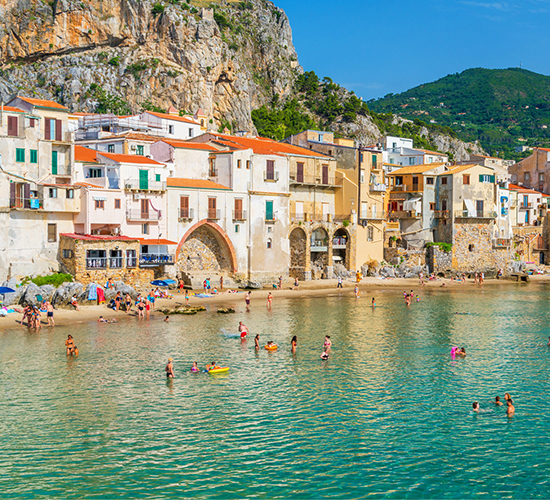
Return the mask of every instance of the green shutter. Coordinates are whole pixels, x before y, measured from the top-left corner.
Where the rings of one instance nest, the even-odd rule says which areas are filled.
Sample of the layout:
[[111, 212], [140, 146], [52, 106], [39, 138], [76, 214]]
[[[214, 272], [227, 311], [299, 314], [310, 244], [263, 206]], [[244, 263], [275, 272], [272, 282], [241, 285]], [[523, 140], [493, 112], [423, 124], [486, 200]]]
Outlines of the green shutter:
[[376, 169], [377, 165], [377, 157], [376, 155], [372, 155], [372, 168]]
[[160, 174], [156, 174], [155, 176], [156, 182], [160, 182], [161, 180], [161, 176]]
[[483, 176], [481, 173], [479, 176], [479, 182], [483, 182]]
[[137, 148], [137, 155], [139, 155], [143, 156], [144, 154], [144, 146], [142, 145], [138, 145]]
[[16, 148], [16, 162], [25, 162], [25, 149], [20, 148]]
[[30, 163], [38, 163], [38, 159], [37, 150], [30, 149]]
[[266, 220], [273, 220], [273, 201], [266, 201]]
[[148, 170], [139, 170], [139, 189], [142, 190], [148, 190]]
[[494, 184], [495, 182], [495, 175], [491, 175], [490, 178], [490, 182]]
[[56, 151], [52, 151], [52, 173], [53, 175], [57, 175], [58, 171], [58, 152]]

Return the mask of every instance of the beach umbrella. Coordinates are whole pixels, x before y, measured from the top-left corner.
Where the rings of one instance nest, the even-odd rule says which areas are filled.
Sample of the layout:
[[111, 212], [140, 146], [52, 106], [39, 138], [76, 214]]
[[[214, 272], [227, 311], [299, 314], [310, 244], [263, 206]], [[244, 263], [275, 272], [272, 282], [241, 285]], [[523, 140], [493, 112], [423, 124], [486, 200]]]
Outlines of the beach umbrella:
[[15, 292], [15, 290], [11, 288], [7, 287], [0, 287], [0, 294], [13, 293]]
[[154, 280], [150, 282], [152, 285], [162, 287], [167, 287], [169, 286], [177, 283], [177, 281], [171, 279], [168, 279], [164, 280]]

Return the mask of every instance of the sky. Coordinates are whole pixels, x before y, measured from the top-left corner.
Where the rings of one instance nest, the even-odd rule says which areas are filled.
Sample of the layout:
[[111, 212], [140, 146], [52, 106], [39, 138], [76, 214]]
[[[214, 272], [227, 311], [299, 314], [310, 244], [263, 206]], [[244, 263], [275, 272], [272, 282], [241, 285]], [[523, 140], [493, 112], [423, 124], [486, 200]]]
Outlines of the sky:
[[320, 78], [329, 76], [337, 83], [353, 91], [365, 100], [381, 97], [389, 93], [398, 93], [456, 72], [475, 67], [498, 68], [520, 67], [550, 76], [550, 0], [473, 1], [437, 0], [352, 0], [348, 1], [322, 0], [273, 0], [276, 5], [284, 9], [289, 17], [299, 61], [305, 71], [314, 70]]

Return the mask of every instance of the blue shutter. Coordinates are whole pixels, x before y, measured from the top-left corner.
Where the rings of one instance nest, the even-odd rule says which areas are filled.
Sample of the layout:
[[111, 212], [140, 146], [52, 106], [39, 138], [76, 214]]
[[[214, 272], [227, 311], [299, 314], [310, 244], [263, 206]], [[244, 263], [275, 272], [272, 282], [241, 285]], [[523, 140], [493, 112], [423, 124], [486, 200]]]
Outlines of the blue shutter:
[[58, 152], [56, 151], [52, 151], [52, 173], [53, 175], [57, 175], [58, 171]]
[[273, 201], [266, 201], [266, 220], [273, 220]]

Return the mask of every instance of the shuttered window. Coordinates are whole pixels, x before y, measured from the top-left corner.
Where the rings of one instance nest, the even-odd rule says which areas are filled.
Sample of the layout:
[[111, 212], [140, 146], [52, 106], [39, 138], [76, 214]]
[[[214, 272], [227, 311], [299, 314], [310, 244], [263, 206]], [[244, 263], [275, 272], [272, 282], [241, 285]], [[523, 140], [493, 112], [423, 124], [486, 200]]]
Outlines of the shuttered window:
[[30, 163], [38, 163], [38, 154], [37, 150], [30, 149]]
[[25, 149], [21, 148], [16, 148], [16, 162], [25, 162]]
[[52, 173], [53, 175], [57, 175], [58, 171], [58, 152], [56, 151], [52, 151], [52, 161], [51, 159], [52, 167]]
[[57, 224], [48, 224], [48, 242], [56, 242], [57, 240]]
[[266, 201], [266, 220], [270, 221], [274, 219], [273, 205], [273, 201]]
[[183, 218], [189, 218], [189, 197], [187, 196], [181, 196], [180, 199], [180, 217]]
[[18, 117], [16, 116], [8, 116], [8, 136], [17, 136], [18, 134]]

